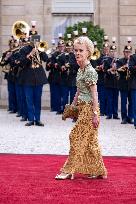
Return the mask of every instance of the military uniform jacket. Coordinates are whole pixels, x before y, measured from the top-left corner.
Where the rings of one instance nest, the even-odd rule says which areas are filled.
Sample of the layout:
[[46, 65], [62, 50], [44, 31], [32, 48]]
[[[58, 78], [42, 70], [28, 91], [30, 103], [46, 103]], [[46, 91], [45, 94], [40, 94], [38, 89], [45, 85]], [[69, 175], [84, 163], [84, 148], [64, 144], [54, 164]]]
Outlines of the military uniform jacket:
[[[104, 75], [105, 75], [104, 71], [100, 70], [101, 71], [97, 71], [98, 75], [98, 79], [97, 84], [100, 85], [104, 85]], [[104, 64], [105, 61], [108, 57], [102, 54], [100, 58], [96, 60], [98, 61], [95, 62], [95, 66], [99, 66], [103, 64]], [[92, 66], [94, 66], [93, 63]]]
[[[32, 67], [32, 59], [27, 58], [27, 55], [32, 51], [33, 47], [29, 45], [24, 47], [20, 50], [20, 66], [23, 68], [22, 71], [20, 80], [20, 84], [25, 85], [29, 85], [33, 86], [46, 84], [48, 83], [47, 79], [46, 74], [42, 65], [39, 65], [39, 67], [35, 68]], [[46, 62], [48, 58], [46, 53], [44, 52], [39, 53], [39, 54], [41, 61], [42, 61]]]
[[105, 74], [104, 79], [104, 84], [106, 88], [118, 88], [118, 83], [116, 75], [109, 72], [107, 70], [111, 68], [112, 66], [113, 58], [109, 57], [105, 60], [104, 65]]
[[135, 54], [131, 56], [129, 62], [129, 69], [130, 73], [129, 86], [130, 89], [136, 89], [136, 54]]
[[63, 54], [60, 59], [60, 67], [63, 66], [65, 66], [66, 70], [62, 71], [61, 69], [61, 83], [63, 86], [67, 86], [72, 87], [76, 86], [76, 79], [77, 73], [79, 66], [76, 61], [76, 60], [75, 56], [73, 52], [69, 52], [71, 53], [63, 53]]
[[18, 57], [19, 56], [15, 53], [12, 53], [10, 57], [9, 57], [5, 63], [5, 64], [9, 64], [10, 68], [10, 69], [9, 73], [7, 73], [5, 78], [9, 81], [14, 82], [16, 81], [16, 74], [17, 66], [15, 62], [15, 61]]
[[[127, 75], [127, 72], [126, 71], [122, 72], [124, 71], [119, 71], [118, 87], [120, 90], [127, 91], [128, 89], [128, 80], [126, 79]], [[128, 59], [124, 58], [122, 58], [116, 61], [116, 63], [117, 69], [121, 67], [122, 67], [122, 66], [127, 64]]]
[[[49, 60], [47, 61], [46, 70], [50, 72], [49, 73], [48, 79], [49, 83], [57, 84], [61, 84], [61, 73], [60, 62], [60, 58], [63, 53], [58, 52], [60, 51], [55, 51], [57, 52], [54, 52]], [[57, 66], [55, 66], [55, 63], [57, 63]], [[50, 66], [49, 64], [50, 61]]]

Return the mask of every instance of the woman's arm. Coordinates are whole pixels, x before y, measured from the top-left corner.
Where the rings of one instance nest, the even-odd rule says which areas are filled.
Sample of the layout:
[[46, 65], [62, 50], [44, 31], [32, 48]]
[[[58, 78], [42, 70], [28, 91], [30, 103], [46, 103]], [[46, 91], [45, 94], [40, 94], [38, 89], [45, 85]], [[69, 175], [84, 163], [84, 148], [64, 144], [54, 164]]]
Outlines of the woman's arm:
[[92, 85], [90, 86], [92, 97], [93, 101], [92, 99], [93, 103], [93, 112], [97, 111], [98, 109], [98, 99], [97, 86], [95, 83], [94, 85]]
[[97, 85], [95, 84], [93, 85], [91, 85], [90, 88], [92, 96], [93, 106], [93, 115], [94, 113], [92, 121], [93, 123], [94, 128], [97, 128], [99, 124], [98, 111], [98, 100]]

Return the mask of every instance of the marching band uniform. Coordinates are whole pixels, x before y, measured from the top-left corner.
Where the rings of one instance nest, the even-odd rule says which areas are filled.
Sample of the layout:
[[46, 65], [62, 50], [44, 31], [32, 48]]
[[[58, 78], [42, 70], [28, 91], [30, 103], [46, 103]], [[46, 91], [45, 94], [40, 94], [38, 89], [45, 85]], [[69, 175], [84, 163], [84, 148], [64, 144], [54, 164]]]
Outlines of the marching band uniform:
[[134, 120], [134, 126], [136, 130], [136, 54], [134, 54], [130, 56], [129, 65], [130, 76], [129, 83], [129, 87], [131, 92], [132, 104], [132, 109]]
[[47, 61], [46, 70], [49, 71], [48, 80], [48, 81], [50, 85], [50, 96], [51, 102], [50, 100], [51, 107], [51, 111], [61, 112], [61, 91], [60, 84], [61, 80], [60, 67], [59, 68], [57, 61], [59, 60], [57, 60], [59, 56], [60, 53], [57, 51], [56, 51], [52, 54], [51, 58]]
[[106, 61], [105, 59], [104, 66], [105, 73], [104, 80], [104, 84], [106, 89], [107, 105], [107, 118], [105, 119], [111, 119], [113, 115], [113, 119], [119, 119], [118, 114], [118, 97], [119, 93], [117, 85], [117, 77], [116, 73], [117, 72], [113, 73], [109, 70], [111, 69], [115, 66], [116, 60], [117, 59], [113, 56], [116, 50], [116, 46], [115, 45], [111, 45], [110, 48], [110, 52], [113, 53], [112, 56], [108, 57]]
[[44, 84], [47, 84], [47, 78], [44, 70], [42, 66], [41, 61], [42, 61], [46, 62], [48, 58], [46, 53], [44, 52], [39, 53], [38, 49], [37, 51], [36, 51], [40, 58], [40, 60], [39, 62], [36, 55], [35, 58], [36, 58], [34, 61], [34, 58], [33, 53], [31, 56], [32, 51], [34, 47], [31, 45], [26, 45], [28, 46], [24, 46], [20, 51], [21, 56], [20, 61], [20, 62], [23, 67], [21, 83], [24, 85], [24, 89], [26, 98], [27, 105], [28, 117], [29, 122], [25, 124], [27, 125], [25, 126], [30, 126], [35, 124], [36, 125], [40, 126], [44, 126], [40, 121], [41, 107], [41, 103], [42, 89]]
[[[63, 40], [60, 40], [58, 43], [58, 50], [57, 50], [52, 54], [51, 59], [50, 68], [47, 64], [47, 70], [51, 69], [50, 70], [50, 71], [48, 79], [50, 83], [51, 93], [51, 100], [53, 111], [57, 111], [56, 115], [57, 114], [61, 114], [62, 112], [62, 106], [61, 108], [62, 103], [61, 82], [61, 68], [60, 66], [62, 62], [61, 63], [62, 57], [60, 56], [62, 56], [64, 52], [65, 44]], [[54, 92], [54, 96], [53, 94]]]
[[109, 43], [108, 36], [104, 36], [103, 52], [102, 53], [100, 57], [96, 60], [95, 65], [98, 76], [97, 87], [98, 94], [98, 98], [100, 106], [100, 115], [102, 116], [106, 115], [106, 109], [107, 105], [106, 96], [106, 90], [104, 84], [104, 78], [105, 74], [104, 69], [104, 64], [105, 60], [107, 60], [109, 56], [109, 50], [110, 48]]
[[60, 58], [61, 76], [61, 84], [62, 102], [62, 112], [64, 111], [65, 105], [69, 103], [69, 95], [70, 97], [70, 105], [73, 101], [73, 99], [75, 95], [76, 91], [76, 80], [77, 72], [79, 67], [76, 61], [75, 56], [73, 52], [73, 42], [69, 40], [70, 41], [66, 42], [66, 52], [62, 54]]
[[[132, 51], [132, 47], [127, 45], [124, 48], [124, 57], [119, 59], [116, 63], [117, 67], [117, 70], [119, 74], [118, 86], [120, 91], [121, 101], [121, 116], [122, 120], [121, 124], [132, 123], [133, 114], [132, 113], [132, 103], [130, 91], [128, 85], [128, 83], [129, 79], [127, 78], [128, 68], [128, 64], [130, 55]], [[119, 71], [120, 68], [123, 67], [123, 65], [126, 70], [124, 72], [124, 70]], [[128, 102], [128, 107], [127, 105]]]
[[[104, 84], [104, 75], [105, 75], [103, 67], [105, 61], [108, 57], [108, 56], [104, 54], [103, 53], [97, 61], [97, 63], [96, 70], [98, 75], [97, 88], [98, 94], [98, 98], [100, 105], [100, 115], [102, 116], [106, 115], [106, 90]], [[97, 68], [98, 66], [98, 70]]]
[[13, 58], [14, 59], [12, 52], [13, 51], [9, 51], [6, 55], [4, 59], [4, 63], [5, 65], [9, 65], [10, 67], [10, 68], [9, 72], [5, 74], [5, 79], [7, 79], [8, 93], [8, 100], [9, 106], [8, 110], [11, 111], [8, 113], [16, 113], [17, 111], [17, 100], [16, 98], [15, 83], [14, 67], [13, 60], [14, 62]]

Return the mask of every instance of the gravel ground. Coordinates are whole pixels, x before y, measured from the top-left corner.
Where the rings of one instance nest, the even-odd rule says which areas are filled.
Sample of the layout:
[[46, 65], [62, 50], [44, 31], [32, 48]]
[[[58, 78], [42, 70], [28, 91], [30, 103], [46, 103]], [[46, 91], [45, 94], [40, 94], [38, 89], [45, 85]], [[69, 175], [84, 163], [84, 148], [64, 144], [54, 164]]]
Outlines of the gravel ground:
[[[57, 116], [54, 112], [50, 112], [47, 110], [42, 110], [42, 114], [41, 118], [42, 122], [46, 125], [42, 127], [33, 126], [29, 127], [24, 126], [25, 122], [19, 122], [20, 118], [17, 118], [15, 114], [9, 114], [5, 109], [0, 109], [0, 153], [6, 153], [29, 154], [52, 154], [63, 155], [68, 154], [69, 148], [69, 133], [71, 129], [74, 125], [70, 119], [66, 119], [68, 120], [62, 122], [61, 115]], [[106, 120], [105, 117], [101, 117], [99, 132], [99, 140], [102, 148], [102, 152], [104, 156], [136, 156], [136, 131], [133, 125], [128, 124], [126, 125], [121, 125], [120, 122], [122, 121], [113, 119], [109, 120]]]

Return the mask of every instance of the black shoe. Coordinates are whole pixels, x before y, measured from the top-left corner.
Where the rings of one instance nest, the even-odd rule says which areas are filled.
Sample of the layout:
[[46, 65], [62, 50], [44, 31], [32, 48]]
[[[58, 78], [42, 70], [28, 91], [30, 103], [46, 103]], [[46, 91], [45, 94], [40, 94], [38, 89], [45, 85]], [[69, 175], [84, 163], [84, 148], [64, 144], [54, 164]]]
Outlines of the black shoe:
[[133, 119], [128, 118], [127, 121], [128, 122], [126, 123], [133, 124], [135, 123], [131, 120]]
[[10, 111], [9, 114], [13, 114], [17, 112], [15, 111]]
[[111, 119], [113, 117], [107, 116], [106, 119]]
[[34, 122], [32, 121], [27, 123], [26, 122], [25, 126], [30, 126], [34, 125]]
[[17, 114], [16, 117], [21, 117], [21, 115], [19, 114]]
[[57, 110], [56, 115], [59, 115], [63, 113], [62, 111], [58, 111]]
[[35, 125], [38, 126], [42, 126], [43, 128], [44, 124], [43, 123], [39, 121], [35, 121]]
[[121, 123], [122, 124], [127, 124], [127, 120], [125, 119], [123, 119]]
[[27, 118], [22, 118], [20, 121], [22, 122], [23, 121], [27, 121]]
[[117, 120], [121, 119], [117, 116], [113, 116], [113, 119], [119, 119]]

